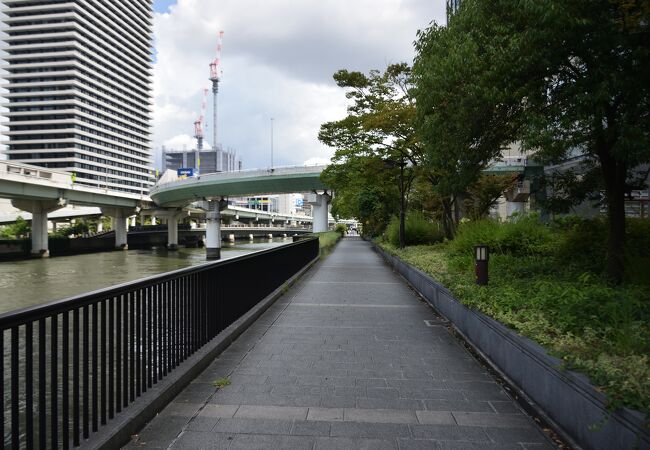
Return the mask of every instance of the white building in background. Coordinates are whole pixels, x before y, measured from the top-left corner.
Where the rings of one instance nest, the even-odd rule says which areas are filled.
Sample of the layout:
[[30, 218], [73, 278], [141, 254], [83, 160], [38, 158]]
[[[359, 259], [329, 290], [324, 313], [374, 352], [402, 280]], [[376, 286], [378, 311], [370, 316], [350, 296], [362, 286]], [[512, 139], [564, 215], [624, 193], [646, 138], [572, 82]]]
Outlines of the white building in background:
[[153, 184], [154, 178], [151, 169], [151, 90], [152, 0], [76, 0], [60, 1], [4, 0], [4, 62], [5, 114], [8, 140], [6, 144], [8, 159], [44, 167], [60, 169], [75, 173], [76, 183], [138, 194]]
[[281, 214], [292, 215], [311, 215], [310, 207], [304, 201], [304, 195], [299, 193], [292, 194], [261, 195], [257, 196], [231, 198], [230, 201], [232, 205], [240, 207]]

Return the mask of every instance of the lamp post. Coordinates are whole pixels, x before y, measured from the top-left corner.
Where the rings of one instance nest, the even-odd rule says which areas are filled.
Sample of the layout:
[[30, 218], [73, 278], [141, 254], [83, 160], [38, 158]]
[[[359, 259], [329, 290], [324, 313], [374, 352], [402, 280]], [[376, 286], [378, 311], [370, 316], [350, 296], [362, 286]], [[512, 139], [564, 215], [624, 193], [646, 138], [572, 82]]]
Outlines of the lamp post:
[[274, 163], [273, 159], [274, 143], [274, 118], [271, 118], [271, 170], [273, 170]]
[[384, 164], [389, 168], [399, 167], [400, 169], [399, 183], [400, 197], [399, 231], [399, 248], [402, 249], [405, 247], [405, 193], [404, 170], [408, 164], [402, 154], [399, 160], [385, 159]]
[[475, 246], [475, 262], [476, 284], [482, 286], [488, 285], [488, 272], [489, 250], [487, 246], [483, 245]]

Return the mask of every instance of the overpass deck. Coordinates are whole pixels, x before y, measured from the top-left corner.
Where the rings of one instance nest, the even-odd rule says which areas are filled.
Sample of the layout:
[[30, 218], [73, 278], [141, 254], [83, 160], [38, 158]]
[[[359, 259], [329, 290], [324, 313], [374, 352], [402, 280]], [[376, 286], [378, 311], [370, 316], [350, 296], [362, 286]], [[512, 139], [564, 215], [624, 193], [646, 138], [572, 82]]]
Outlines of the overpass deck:
[[221, 196], [238, 196], [264, 194], [293, 193], [327, 189], [320, 179], [320, 174], [326, 166], [299, 166], [270, 169], [215, 173], [156, 185], [150, 191], [151, 197], [156, 204], [163, 207], [184, 206], [191, 202], [207, 198], [217, 198]]
[[[443, 323], [370, 248], [369, 244], [355, 238], [345, 238], [329, 257], [314, 268], [296, 285], [286, 293], [143, 430], [135, 438], [128, 448], [265, 448], [332, 449], [369, 448], [375, 449], [474, 448], [497, 449], [552, 448], [531, 418], [523, 414], [501, 387], [449, 332]], [[218, 378], [228, 378], [232, 384], [219, 388], [213, 386]]]
[[123, 207], [134, 208], [145, 202], [151, 202], [151, 200], [144, 192], [140, 195], [123, 192], [80, 185], [73, 182], [70, 173], [7, 161], [0, 161], [0, 198], [19, 200], [50, 201], [63, 201], [70, 204], [98, 207]]

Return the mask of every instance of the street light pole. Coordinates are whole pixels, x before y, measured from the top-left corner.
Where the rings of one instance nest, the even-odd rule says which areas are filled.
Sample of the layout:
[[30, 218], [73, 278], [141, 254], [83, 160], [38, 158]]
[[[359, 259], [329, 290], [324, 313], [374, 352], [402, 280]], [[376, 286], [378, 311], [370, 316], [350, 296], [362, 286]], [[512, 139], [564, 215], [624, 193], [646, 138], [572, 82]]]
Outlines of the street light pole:
[[387, 168], [394, 168], [399, 165], [400, 171], [399, 181], [400, 201], [399, 228], [399, 248], [401, 249], [405, 248], [405, 191], [404, 170], [407, 164], [403, 155], [401, 155], [399, 161], [385, 158], [384, 163]]
[[405, 165], [404, 158], [402, 155], [400, 162], [400, 213], [399, 236], [399, 244], [401, 250], [405, 247], [405, 200], [404, 171]]
[[274, 133], [273, 135], [274, 129], [274, 118], [271, 118], [271, 169], [273, 169], [274, 163], [273, 159]]

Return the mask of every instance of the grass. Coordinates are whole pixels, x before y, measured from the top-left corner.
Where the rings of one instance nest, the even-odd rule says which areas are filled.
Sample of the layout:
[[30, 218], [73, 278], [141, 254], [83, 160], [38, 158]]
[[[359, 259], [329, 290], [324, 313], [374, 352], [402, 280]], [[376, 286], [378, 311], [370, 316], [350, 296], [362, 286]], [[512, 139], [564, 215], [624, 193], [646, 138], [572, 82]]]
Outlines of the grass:
[[[430, 246], [414, 246], [400, 250], [389, 243], [381, 243], [383, 248], [445, 284], [461, 302], [492, 317], [521, 334], [537, 342], [564, 362], [564, 367], [585, 373], [598, 388], [607, 394], [612, 409], [628, 406], [650, 416], [650, 292], [647, 285], [647, 270], [643, 277], [636, 277], [638, 267], [634, 266], [628, 281], [621, 287], [612, 287], [605, 280], [598, 265], [594, 265], [594, 255], [579, 255], [571, 251], [574, 229], [563, 227], [547, 227], [533, 221], [517, 224], [476, 223], [460, 231], [456, 240]], [[475, 286], [472, 249], [478, 240], [489, 243], [492, 250], [489, 263], [490, 283], [487, 287]], [[647, 252], [636, 247], [637, 254]], [[631, 253], [631, 261], [640, 256]]]
[[326, 231], [328, 232], [314, 233], [314, 235], [318, 236], [319, 240], [321, 259], [331, 253], [334, 247], [342, 237], [341, 233], [337, 231]]
[[214, 386], [220, 388], [220, 389], [231, 384], [231, 382], [229, 378], [220, 378], [216, 380], [213, 383]]

